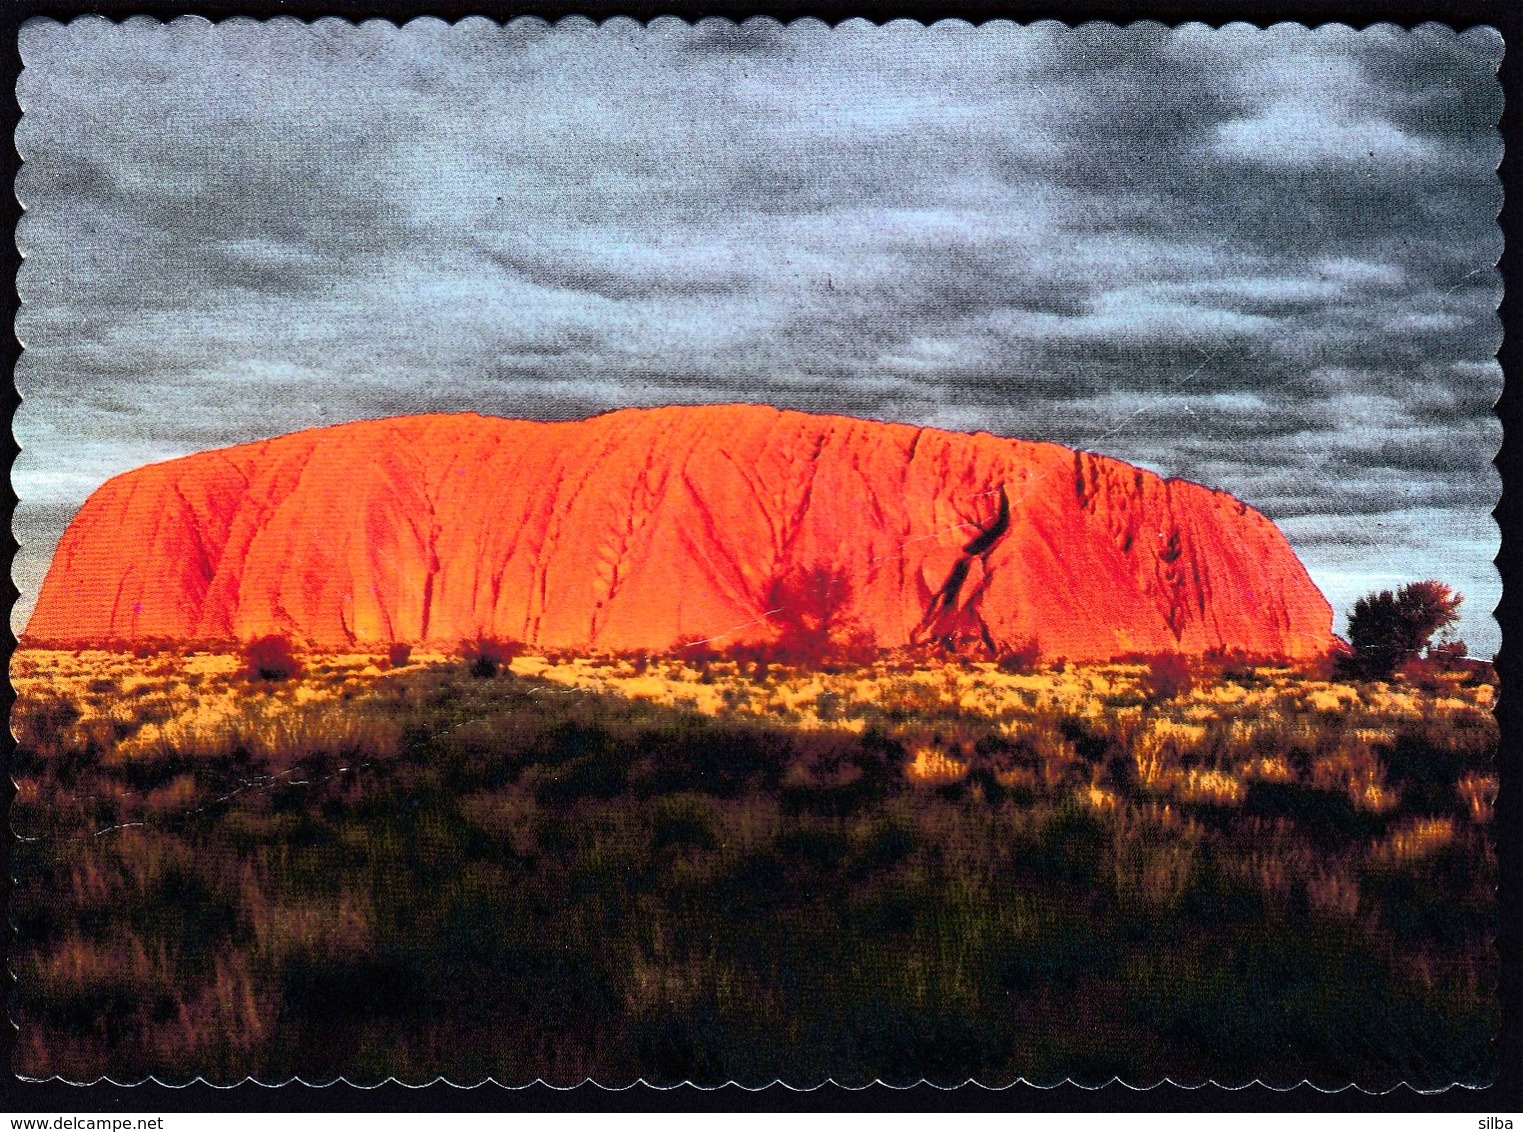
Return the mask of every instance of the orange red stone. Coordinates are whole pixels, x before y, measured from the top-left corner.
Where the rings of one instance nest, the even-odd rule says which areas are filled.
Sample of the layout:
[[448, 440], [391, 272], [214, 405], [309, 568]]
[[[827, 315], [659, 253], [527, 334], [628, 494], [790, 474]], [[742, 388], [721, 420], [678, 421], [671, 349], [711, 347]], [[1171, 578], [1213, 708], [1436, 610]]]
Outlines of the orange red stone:
[[717, 645], [766, 640], [777, 632], [766, 603], [777, 579], [824, 565], [849, 579], [850, 621], [885, 648], [935, 636], [980, 637], [1000, 648], [1035, 640], [1045, 656], [1096, 660], [1132, 653], [1232, 650], [1297, 659], [1332, 648], [1332, 611], [1275, 525], [1231, 495], [1055, 445], [746, 405], [628, 409], [577, 422], [545, 423], [456, 414], [355, 422], [150, 465], [110, 480], [86, 501], [59, 544], [26, 636], [49, 642], [245, 639], [279, 632], [316, 648], [453, 643], [488, 635], [556, 649], [659, 650], [702, 638]]

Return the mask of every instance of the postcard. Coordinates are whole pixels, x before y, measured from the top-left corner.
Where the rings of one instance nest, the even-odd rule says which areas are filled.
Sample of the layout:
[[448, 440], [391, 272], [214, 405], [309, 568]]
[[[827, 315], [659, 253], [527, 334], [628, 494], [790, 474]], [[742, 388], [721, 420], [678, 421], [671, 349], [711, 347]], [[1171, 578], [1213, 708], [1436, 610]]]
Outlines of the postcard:
[[17, 1077], [39, 1081], [628, 1085], [1203, 1084], [1442, 1090], [1494, 1080], [1498, 1025], [1496, 553], [1501, 37], [1492, 28], [819, 21], [159, 20], [84, 18], [21, 28], [18, 437], [11, 975]]

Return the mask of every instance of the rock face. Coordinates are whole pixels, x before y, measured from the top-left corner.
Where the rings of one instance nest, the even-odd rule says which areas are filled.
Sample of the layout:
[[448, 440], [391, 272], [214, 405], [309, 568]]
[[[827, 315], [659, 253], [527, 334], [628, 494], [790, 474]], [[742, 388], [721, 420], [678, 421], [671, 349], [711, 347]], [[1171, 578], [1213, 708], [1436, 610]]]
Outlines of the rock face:
[[1045, 656], [1099, 660], [1129, 653], [1231, 649], [1294, 659], [1332, 648], [1332, 611], [1274, 524], [1230, 495], [1054, 445], [742, 405], [624, 410], [578, 422], [544, 423], [456, 414], [355, 422], [150, 465], [108, 481], [84, 504], [59, 545], [26, 635], [31, 641], [87, 643], [155, 638], [228, 641], [279, 632], [320, 649], [508, 637], [541, 647], [660, 650], [701, 639], [721, 645], [775, 637], [778, 580], [822, 567], [844, 578], [848, 620], [882, 647], [940, 638], [980, 639], [998, 649], [1035, 640]]

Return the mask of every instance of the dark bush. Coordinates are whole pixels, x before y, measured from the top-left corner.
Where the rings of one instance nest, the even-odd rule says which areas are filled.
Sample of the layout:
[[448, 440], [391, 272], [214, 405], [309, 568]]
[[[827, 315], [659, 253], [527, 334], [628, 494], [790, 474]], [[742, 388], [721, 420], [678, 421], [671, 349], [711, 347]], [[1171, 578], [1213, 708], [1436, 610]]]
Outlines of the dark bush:
[[1005, 800], [1006, 790], [987, 766], [968, 768], [964, 776], [964, 783], [967, 788], [976, 790], [978, 796], [991, 806], [998, 806]]
[[398, 641], [391, 644], [387, 654], [387, 662], [390, 667], [395, 668], [405, 666], [411, 658], [411, 645], [405, 642]]
[[521, 642], [505, 639], [482, 637], [469, 643], [464, 650], [463, 658], [467, 661], [471, 675], [478, 678], [490, 678], [496, 675], [500, 669], [510, 664], [513, 659], [522, 654], [523, 648]]
[[863, 872], [892, 867], [911, 856], [917, 847], [917, 837], [914, 828], [898, 821], [886, 820], [875, 825], [856, 863]]
[[1105, 781], [1123, 794], [1135, 793], [1139, 785], [1136, 761], [1124, 752], [1110, 756], [1105, 763]]
[[1355, 809], [1346, 793], [1312, 788], [1293, 783], [1253, 781], [1249, 783], [1240, 809], [1245, 816], [1290, 820], [1299, 833], [1323, 850], [1342, 849], [1358, 839], [1374, 836], [1384, 828], [1384, 818]]
[[82, 713], [73, 701], [55, 693], [37, 693], [17, 700], [12, 712], [11, 723], [13, 733], [20, 748], [48, 755], [56, 755], [66, 746], [66, 734], [69, 728], [81, 718]]
[[651, 848], [657, 852], [665, 849], [690, 847], [702, 850], [712, 850], [716, 844], [714, 833], [708, 821], [698, 814], [678, 812], [658, 813], [652, 823]]
[[1073, 802], [1064, 802], [1041, 831], [1037, 842], [1029, 854], [1027, 863], [1039, 873], [1049, 875], [1074, 885], [1092, 885], [1096, 880], [1110, 835], [1101, 822], [1092, 812]]
[[[1388, 590], [1370, 594], [1357, 601], [1349, 618], [1348, 628], [1351, 653], [1342, 667], [1354, 678], [1389, 680], [1398, 667], [1417, 658], [1430, 644], [1434, 634], [1455, 624], [1463, 597], [1441, 581], [1425, 580], [1406, 585], [1394, 592]], [[1438, 649], [1442, 650], [1454, 642], [1440, 642]]]
[[649, 796], [694, 791], [721, 797], [735, 797], [748, 788], [770, 789], [780, 781], [791, 753], [786, 737], [770, 729], [732, 724], [718, 725], [694, 719], [679, 726], [642, 729], [628, 739], [635, 753], [630, 786], [643, 796]]
[[1468, 646], [1464, 640], [1456, 638], [1452, 639], [1434, 642], [1427, 647], [1427, 659], [1445, 666], [1464, 660], [1468, 654]]
[[541, 733], [531, 749], [533, 761], [559, 766], [585, 757], [601, 755], [616, 745], [614, 736], [602, 725], [575, 720], [556, 721]]
[[565, 805], [583, 798], [610, 799], [618, 797], [627, 787], [631, 758], [627, 748], [617, 747], [610, 749], [599, 749], [588, 755], [545, 769], [535, 794], [541, 804]]
[[139, 660], [173, 652], [173, 643], [165, 638], [150, 637], [137, 640], [132, 643], [130, 650], [134, 657]]
[[301, 1021], [331, 1024], [339, 1019], [411, 1018], [424, 1007], [423, 980], [414, 966], [399, 959], [368, 957], [361, 958], [312, 961], [301, 958], [288, 963], [283, 973], [284, 1000]]
[[1040, 662], [1041, 654], [1039, 644], [1033, 639], [1029, 639], [1024, 642], [1008, 647], [997, 656], [997, 666], [1003, 672], [1014, 674], [1026, 674], [1032, 672]]
[[1008, 771], [1017, 767], [1035, 768], [1041, 761], [1027, 740], [1012, 740], [995, 732], [989, 732], [979, 737], [973, 746], [972, 761], [988, 765], [997, 772]]
[[[1296, 672], [1304, 679], [1326, 682], [1335, 681], [1346, 674], [1349, 657], [1348, 651], [1344, 649], [1330, 652], [1302, 661], [1296, 665]], [[1243, 682], [1247, 682], [1252, 676], [1243, 678]]]
[[837, 829], [821, 825], [805, 824], [785, 829], [778, 834], [775, 841], [776, 850], [786, 862], [812, 869], [825, 870], [832, 869], [847, 856], [849, 848], [847, 840]]
[[266, 635], [245, 642], [242, 651], [245, 675], [252, 680], [281, 681], [293, 678], [301, 673], [302, 666], [294, 651], [292, 643], [289, 638], [279, 635]]
[[1188, 694], [1193, 686], [1192, 674], [1188, 659], [1180, 653], [1164, 653], [1151, 658], [1148, 663], [1148, 671], [1143, 681], [1151, 699], [1157, 701], [1173, 700]]
[[1392, 784], [1400, 790], [1403, 809], [1409, 812], [1440, 814], [1453, 811], [1459, 803], [1454, 788], [1458, 778], [1467, 771], [1484, 769], [1492, 761], [1493, 751], [1489, 738], [1483, 732], [1472, 740], [1465, 732], [1434, 727], [1425, 728], [1409, 727], [1398, 733], [1392, 745], [1378, 745], [1376, 750]]
[[861, 772], [863, 778], [875, 788], [889, 790], [895, 787], [902, 781], [905, 768], [909, 761], [908, 753], [902, 744], [875, 728], [870, 728], [862, 735], [854, 760]]
[[1091, 730], [1090, 726], [1082, 719], [1070, 717], [1058, 721], [1059, 734], [1074, 745], [1075, 752], [1087, 763], [1099, 763], [1113, 750], [1114, 742], [1107, 734]]

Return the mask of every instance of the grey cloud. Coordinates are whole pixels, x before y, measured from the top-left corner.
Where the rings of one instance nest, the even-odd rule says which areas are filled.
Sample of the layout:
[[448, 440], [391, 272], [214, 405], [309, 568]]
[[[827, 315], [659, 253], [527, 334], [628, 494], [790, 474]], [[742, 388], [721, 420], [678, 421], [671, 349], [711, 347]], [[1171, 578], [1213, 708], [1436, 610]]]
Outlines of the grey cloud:
[[1499, 148], [1497, 130], [1501, 99], [1495, 72], [1500, 60], [1498, 35], [1490, 29], [1475, 28], [1460, 36], [1441, 28], [1425, 27], [1407, 35], [1390, 32], [1353, 43], [1354, 55], [1364, 72], [1384, 96], [1381, 103], [1388, 118], [1406, 130], [1484, 152]]
[[1473, 484], [1489, 495], [1494, 494], [1490, 454], [1477, 445], [1473, 429], [1426, 429], [1414, 433], [1384, 438], [1378, 444], [1353, 446], [1337, 455], [1339, 465], [1357, 468], [1381, 468], [1451, 477], [1460, 483]]
[[631, 263], [627, 255], [608, 254], [591, 257], [562, 249], [545, 249], [526, 244], [494, 246], [476, 238], [468, 241], [469, 249], [506, 272], [542, 287], [581, 292], [615, 301], [644, 300], [655, 294], [701, 295], [725, 295], [749, 289], [753, 282], [753, 275], [736, 267], [712, 264], [666, 266], [657, 259]]
[[[1076, 189], [1121, 192], [1123, 199], [1136, 189], [1138, 174], [1158, 180], [1166, 188], [1187, 173], [1180, 160], [1199, 149], [1217, 125], [1244, 109], [1244, 103], [1222, 83], [1215, 57], [1198, 54], [1160, 25], [1140, 24], [1120, 31], [1093, 24], [1054, 39], [1054, 48], [1031, 81], [1061, 93], [1051, 106], [1065, 140], [1065, 160], [1052, 173]], [[1024, 164], [1018, 160], [1008, 167], [1024, 171]]]
[[789, 54], [792, 38], [775, 20], [755, 18], [736, 23], [728, 20], [712, 18], [698, 21], [693, 34], [681, 37], [679, 52], [701, 56], [779, 56]]
[[[31, 479], [85, 451], [185, 451], [358, 416], [459, 409], [560, 419], [630, 404], [741, 399], [1059, 440], [1225, 487], [1301, 532], [1342, 516], [1369, 521], [1420, 505], [1467, 517], [1494, 502], [1496, 365], [1499, 43], [1485, 33], [1112, 27], [727, 24], [417, 22], [413, 24], [86, 21], [24, 29], [21, 148], [23, 405], [16, 427], [34, 462], [18, 468], [26, 531], [54, 531], [62, 511], [26, 519]], [[1391, 525], [1389, 554], [1421, 574], [1443, 574], [1442, 548]], [[1367, 153], [1340, 153], [1329, 140], [1370, 139]]]

